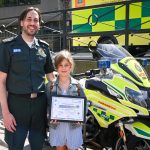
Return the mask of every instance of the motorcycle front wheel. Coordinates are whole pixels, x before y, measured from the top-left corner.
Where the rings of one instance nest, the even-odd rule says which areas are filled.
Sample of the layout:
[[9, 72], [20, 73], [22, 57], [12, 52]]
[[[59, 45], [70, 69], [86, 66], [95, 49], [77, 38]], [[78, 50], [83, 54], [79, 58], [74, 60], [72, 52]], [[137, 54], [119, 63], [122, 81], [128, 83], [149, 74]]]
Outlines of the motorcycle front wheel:
[[129, 135], [126, 137], [127, 139], [126, 143], [124, 143], [122, 138], [119, 138], [116, 143], [115, 150], [150, 150], [150, 141], [149, 141], [145, 139], [139, 138], [133, 135]]

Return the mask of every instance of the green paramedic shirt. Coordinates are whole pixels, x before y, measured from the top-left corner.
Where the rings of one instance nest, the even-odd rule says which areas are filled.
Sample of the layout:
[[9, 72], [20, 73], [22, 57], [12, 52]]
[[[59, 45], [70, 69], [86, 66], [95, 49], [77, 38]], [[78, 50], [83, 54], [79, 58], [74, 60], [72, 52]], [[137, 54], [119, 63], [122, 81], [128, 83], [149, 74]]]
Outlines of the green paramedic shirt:
[[0, 71], [7, 73], [7, 77], [6, 84], [8, 92], [9, 92], [17, 94], [26, 94], [34, 92], [43, 92], [45, 89], [45, 85], [44, 81], [45, 77], [45, 74], [50, 73], [54, 71], [52, 60], [47, 43], [41, 40], [36, 39], [32, 48], [29, 47], [22, 38], [20, 34], [19, 36], [18, 36], [14, 38], [8, 39], [2, 42], [0, 46]]

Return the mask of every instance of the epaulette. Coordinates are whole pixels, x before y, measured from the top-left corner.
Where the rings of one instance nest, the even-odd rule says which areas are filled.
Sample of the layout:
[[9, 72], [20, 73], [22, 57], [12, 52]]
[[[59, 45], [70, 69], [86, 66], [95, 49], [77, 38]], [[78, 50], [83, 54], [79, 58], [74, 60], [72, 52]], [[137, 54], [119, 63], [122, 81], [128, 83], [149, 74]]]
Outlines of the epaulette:
[[2, 42], [5, 43], [12, 42], [17, 38], [15, 37], [11, 37], [9, 38], [3, 39]]
[[45, 45], [45, 46], [49, 46], [49, 45], [46, 41], [39, 39], [38, 38], [38, 42]]

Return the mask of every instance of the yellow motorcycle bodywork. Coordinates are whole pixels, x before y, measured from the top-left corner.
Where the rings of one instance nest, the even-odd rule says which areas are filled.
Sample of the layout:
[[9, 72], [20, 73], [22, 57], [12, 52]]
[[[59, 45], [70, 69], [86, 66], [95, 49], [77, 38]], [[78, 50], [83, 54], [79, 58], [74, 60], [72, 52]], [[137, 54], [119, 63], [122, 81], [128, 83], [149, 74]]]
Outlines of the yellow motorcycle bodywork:
[[149, 127], [143, 123], [141, 122], [135, 122], [131, 124], [125, 124], [125, 128], [132, 132], [132, 134], [136, 136], [141, 138], [150, 140], [150, 127]]

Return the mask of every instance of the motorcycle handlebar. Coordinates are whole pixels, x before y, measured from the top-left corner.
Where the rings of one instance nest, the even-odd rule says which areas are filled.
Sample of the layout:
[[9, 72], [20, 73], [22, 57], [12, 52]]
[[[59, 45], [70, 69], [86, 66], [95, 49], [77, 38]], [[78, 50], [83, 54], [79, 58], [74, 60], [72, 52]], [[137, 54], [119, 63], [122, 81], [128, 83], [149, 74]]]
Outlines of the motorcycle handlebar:
[[99, 74], [100, 70], [101, 69], [91, 69], [85, 72], [86, 73], [73, 74], [73, 77], [75, 78], [79, 78], [82, 77], [80, 78], [87, 77], [93, 77], [97, 74]]

